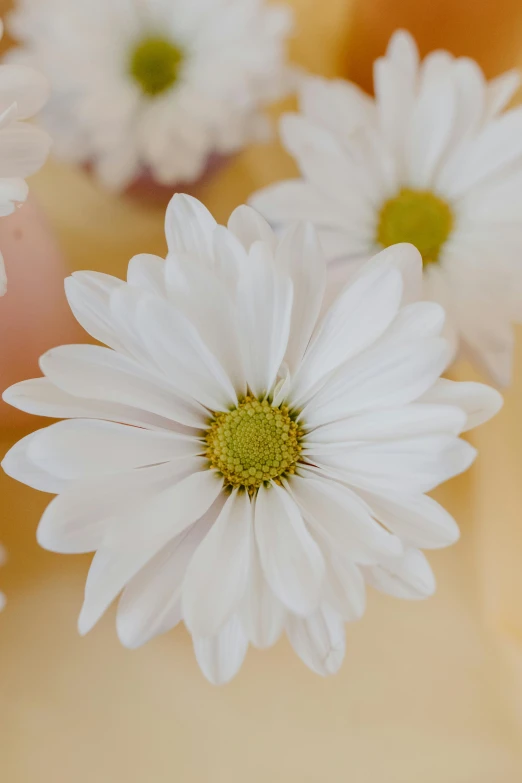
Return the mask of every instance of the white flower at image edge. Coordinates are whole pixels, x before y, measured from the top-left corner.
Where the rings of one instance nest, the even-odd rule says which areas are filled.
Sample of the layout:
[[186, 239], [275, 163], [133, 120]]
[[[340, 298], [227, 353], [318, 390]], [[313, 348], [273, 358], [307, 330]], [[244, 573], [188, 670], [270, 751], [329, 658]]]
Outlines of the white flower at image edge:
[[264, 111], [267, 105], [287, 93], [295, 79], [286, 63], [286, 42], [292, 27], [292, 12], [286, 5], [269, 4], [261, 0], [68, 0], [19, 0], [9, 19], [10, 30], [20, 46], [10, 55], [14, 61], [32, 64], [48, 76], [52, 86], [52, 96], [40, 119], [53, 137], [55, 154], [62, 159], [90, 165], [106, 187], [120, 191], [145, 172], [166, 185], [192, 182], [202, 175], [213, 156], [230, 156], [249, 143], [265, 139], [271, 129]]
[[326, 307], [326, 268], [313, 228], [298, 224], [278, 240], [264, 220], [250, 207], [238, 207], [226, 227], [219, 226], [203, 205], [188, 196], [175, 195], [166, 213], [167, 259], [138, 254], [129, 264], [127, 282], [96, 272], [78, 272], [66, 280], [67, 299], [77, 319], [92, 336], [109, 347], [69, 344], [44, 353], [39, 364], [45, 377], [16, 384], [4, 393], [4, 400], [29, 413], [66, 419], [24, 437], [3, 459], [5, 472], [34, 488], [57, 494], [40, 521], [37, 540], [47, 549], [63, 553], [96, 552], [88, 576], [78, 629], [88, 632], [120, 593], [116, 625], [122, 644], [134, 648], [183, 621], [193, 637], [196, 658], [206, 677], [214, 683], [225, 683], [239, 670], [249, 644], [267, 648], [285, 631], [299, 657], [322, 676], [337, 671], [345, 654], [345, 622], [359, 618], [365, 610], [365, 583], [394, 596], [413, 599], [429, 596], [435, 588], [433, 573], [420, 548], [444, 547], [458, 539], [457, 523], [426, 492], [469, 467], [476, 451], [457, 435], [492, 416], [501, 406], [500, 394], [485, 386], [439, 379], [451, 354], [443, 337], [444, 312], [438, 304], [412, 301], [421, 282], [421, 257], [411, 245], [392, 247], [373, 259]]
[[[44, 77], [32, 69], [22, 65], [0, 64], [0, 218], [13, 214], [17, 204], [23, 203], [27, 199], [28, 189], [25, 178], [36, 172], [44, 163], [50, 149], [50, 138], [44, 131], [23, 121], [38, 113], [48, 97], [48, 84]], [[6, 293], [7, 281], [3, 259], [0, 253], [0, 296]], [[0, 19], [0, 39], [3, 33], [3, 25]]]
[[476, 62], [466, 57], [455, 58], [446, 51], [433, 51], [421, 63], [413, 37], [400, 30], [392, 36], [385, 56], [374, 63], [375, 100], [351, 82], [314, 77], [304, 78], [300, 92], [300, 114], [285, 114], [281, 123], [282, 141], [299, 166], [301, 177], [269, 186], [251, 199], [251, 203], [278, 229], [298, 220], [309, 220], [316, 226], [327, 257], [344, 277], [343, 264], [355, 267], [384, 247], [400, 242], [412, 242], [422, 254], [424, 265], [423, 298], [440, 302], [448, 313], [447, 337], [498, 385], [507, 386], [511, 380], [514, 337], [512, 323], [522, 321], [522, 107], [504, 110], [520, 84], [520, 74], [513, 70], [488, 82]]

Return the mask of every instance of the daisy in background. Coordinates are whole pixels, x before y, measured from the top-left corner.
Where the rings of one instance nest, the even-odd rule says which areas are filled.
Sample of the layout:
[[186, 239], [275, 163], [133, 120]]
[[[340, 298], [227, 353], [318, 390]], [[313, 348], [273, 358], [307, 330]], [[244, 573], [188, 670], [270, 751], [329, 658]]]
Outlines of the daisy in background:
[[[17, 205], [26, 201], [28, 190], [25, 178], [36, 172], [44, 163], [50, 149], [50, 138], [45, 132], [24, 121], [40, 110], [48, 96], [48, 85], [46, 79], [36, 71], [21, 65], [0, 64], [0, 218], [13, 213]], [[3, 259], [0, 253], [0, 296], [6, 293], [7, 281]], [[3, 33], [3, 24], [0, 19], [0, 39]]]
[[249, 644], [268, 647], [285, 631], [301, 660], [321, 675], [334, 673], [344, 659], [344, 624], [365, 612], [365, 583], [401, 598], [422, 598], [434, 592], [434, 576], [420, 548], [444, 547], [458, 539], [455, 521], [425, 492], [469, 467], [476, 451], [457, 435], [491, 417], [501, 406], [500, 394], [484, 385], [440, 380], [451, 353], [443, 336], [444, 311], [437, 303], [409, 302], [421, 280], [421, 255], [409, 244], [389, 248], [370, 262], [325, 311], [326, 266], [312, 226], [294, 226], [278, 240], [266, 222], [250, 207], [239, 207], [223, 228], [197, 200], [179, 195], [173, 197], [166, 216], [167, 259], [138, 254], [129, 264], [127, 282], [97, 272], [77, 272], [65, 282], [68, 301], [78, 321], [101, 345], [65, 345], [45, 353], [40, 362], [44, 377], [16, 384], [4, 393], [4, 400], [29, 413], [66, 419], [28, 435], [10, 450], [2, 464], [7, 474], [39, 490], [58, 494], [45, 511], [37, 532], [43, 547], [60, 553], [94, 552], [78, 626], [82, 635], [91, 629], [118, 595], [117, 628], [122, 644], [134, 648], [184, 621], [193, 638], [196, 657], [205, 675], [214, 683], [228, 682], [240, 667]]
[[21, 44], [15, 55], [17, 61], [34, 63], [51, 79], [52, 97], [41, 118], [54, 137], [57, 157], [92, 166], [103, 183], [111, 189], [122, 190], [146, 170], [157, 182], [168, 185], [196, 180], [203, 174], [212, 155], [226, 156], [239, 150], [249, 142], [265, 138], [269, 127], [262, 109], [288, 91], [291, 79], [285, 63], [285, 43], [293, 22], [287, 6], [267, 5], [265, 0], [71, 0], [20, 0], [10, 18], [10, 30]]
[[317, 228], [325, 253], [345, 278], [349, 268], [383, 248], [398, 242], [411, 242], [421, 251], [424, 267], [423, 297], [443, 304], [448, 316], [448, 336], [499, 385], [510, 384], [513, 347], [513, 323], [522, 319], [522, 107], [504, 111], [519, 84], [519, 74], [511, 71], [487, 83], [477, 63], [465, 57], [455, 58], [445, 51], [435, 51], [420, 62], [415, 42], [409, 34], [400, 30], [392, 36], [386, 55], [376, 61], [374, 70], [375, 100], [351, 83], [312, 77], [303, 81], [300, 98], [300, 114], [286, 114], [281, 123], [281, 137], [286, 148], [295, 158], [302, 177], [265, 188], [251, 202], [274, 226], [284, 226], [296, 220], [310, 219]]
[[[48, 88], [46, 80], [37, 72], [22, 65], [0, 64], [0, 218], [12, 214], [18, 205], [27, 200], [28, 188], [25, 178], [36, 172], [44, 163], [50, 147], [50, 139], [46, 133], [24, 121], [40, 110], [48, 96]], [[0, 296], [5, 295], [7, 288], [7, 279], [3, 257], [0, 252]], [[0, 566], [5, 561], [5, 551], [0, 544]], [[0, 611], [5, 606], [5, 595], [0, 591]], [[0, 19], [0, 39], [3, 34], [3, 24]]]

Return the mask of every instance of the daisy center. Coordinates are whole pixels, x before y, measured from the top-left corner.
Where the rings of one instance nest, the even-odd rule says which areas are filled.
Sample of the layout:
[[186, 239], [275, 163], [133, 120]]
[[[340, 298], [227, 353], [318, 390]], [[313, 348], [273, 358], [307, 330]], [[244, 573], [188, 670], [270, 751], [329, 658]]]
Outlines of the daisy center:
[[206, 454], [212, 466], [222, 474], [226, 485], [233, 487], [242, 487], [252, 492], [266, 482], [294, 472], [301, 452], [300, 442], [302, 433], [298, 425], [291, 416], [286, 405], [274, 409], [267, 400], [261, 402], [254, 398], [247, 396], [236, 408], [227, 413], [217, 413], [206, 434], [207, 449]]
[[399, 243], [406, 242], [415, 245], [422, 256], [424, 265], [436, 262], [439, 256], [440, 250], [450, 234], [453, 227], [453, 214], [448, 204], [443, 200], [429, 191], [419, 191], [407, 188], [402, 188], [398, 195], [384, 203], [379, 215], [377, 233], [377, 242], [384, 247]]
[[160, 37], [148, 37], [140, 42], [131, 54], [130, 65], [130, 73], [146, 95], [153, 96], [159, 95], [171, 87], [177, 80], [184, 57], [182, 51], [175, 45], [167, 39]]

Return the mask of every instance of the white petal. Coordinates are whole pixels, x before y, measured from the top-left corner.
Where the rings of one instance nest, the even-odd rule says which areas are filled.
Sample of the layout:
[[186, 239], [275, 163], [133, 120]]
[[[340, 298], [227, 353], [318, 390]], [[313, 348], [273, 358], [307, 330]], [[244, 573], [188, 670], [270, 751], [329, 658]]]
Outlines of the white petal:
[[36, 415], [54, 418], [85, 418], [116, 421], [121, 423], [149, 429], [158, 429], [165, 430], [182, 428], [171, 420], [137, 408], [117, 403], [106, 402], [73, 396], [53, 384], [48, 378], [43, 377], [20, 382], [6, 389], [2, 396], [5, 402], [23, 411]]
[[459, 155], [451, 158], [442, 170], [439, 180], [439, 187], [448, 197], [455, 198], [463, 195], [470, 189], [486, 178], [507, 170], [522, 159], [522, 109], [517, 108], [503, 114], [486, 125], [481, 133], [471, 139]]
[[148, 372], [136, 362], [106, 348], [90, 345], [66, 345], [50, 350], [40, 358], [40, 366], [43, 372], [53, 383], [74, 396], [128, 405], [158, 414], [189, 427], [202, 428], [207, 418], [207, 412], [194, 401], [187, 402], [163, 379]]
[[295, 372], [306, 350], [319, 315], [324, 294], [326, 278], [326, 266], [316, 233], [310, 224], [299, 224], [287, 231], [278, 245], [275, 258], [276, 264], [287, 270], [293, 282], [293, 301], [290, 331], [285, 359], [291, 373]]
[[[244, 395], [246, 386], [239, 342], [236, 304], [233, 297], [241, 268], [247, 261], [247, 256], [243, 248], [231, 233], [222, 227], [218, 227], [214, 233], [214, 250], [216, 257], [216, 275], [210, 271], [204, 262], [191, 256], [171, 256], [167, 259], [166, 270], [166, 282], [169, 299], [190, 321], [197, 330], [202, 340], [224, 369], [236, 391]], [[238, 259], [234, 253], [235, 251], [242, 256]]]
[[244, 269], [238, 284], [238, 314], [243, 361], [248, 384], [254, 395], [259, 396], [267, 393], [273, 385], [287, 348], [292, 310], [293, 288], [289, 275], [275, 265], [270, 250], [265, 243], [255, 241], [250, 250], [248, 264]]
[[191, 253], [202, 259], [206, 259], [210, 264], [213, 258], [212, 245], [212, 236], [217, 223], [203, 204], [193, 197], [183, 194], [175, 194], [168, 205], [165, 222], [165, 230], [169, 252], [182, 252]]
[[295, 179], [275, 183], [260, 190], [250, 197], [250, 203], [273, 223], [278, 224], [287, 224], [296, 222], [309, 221], [316, 225], [340, 229], [347, 228], [347, 219], [346, 212], [338, 202], [317, 189], [310, 183], [300, 179]]
[[289, 639], [295, 651], [306, 665], [317, 674], [324, 676], [335, 674], [339, 669], [344, 659], [345, 651], [345, 635], [344, 624], [340, 615], [327, 605], [323, 605], [312, 614], [305, 618], [301, 618], [290, 615], [287, 621], [286, 628]]
[[442, 433], [457, 435], [462, 431], [466, 418], [464, 411], [453, 405], [443, 405], [415, 403], [405, 406], [360, 414], [316, 429], [306, 436], [305, 444], [305, 454], [325, 453], [351, 447], [349, 442], [364, 441], [382, 441], [392, 439], [410, 437], [418, 437], [425, 434]]
[[134, 360], [143, 368], [162, 375], [168, 376], [163, 367], [149, 349], [145, 339], [144, 328], [139, 316], [143, 309], [148, 306], [149, 310], [155, 312], [158, 307], [169, 306], [165, 299], [149, 294], [145, 291], [130, 285], [122, 285], [111, 292], [109, 303], [110, 316], [116, 332], [121, 338], [124, 343], [124, 354]]
[[410, 74], [410, 79], [414, 76], [419, 63], [419, 55], [416, 43], [414, 38], [408, 31], [401, 29], [397, 29], [392, 35], [388, 44], [386, 52], [386, 56]]
[[383, 525], [401, 538], [406, 545], [422, 548], [436, 548], [448, 546], [458, 540], [460, 534], [459, 529], [454, 519], [443, 507], [430, 497], [422, 494], [410, 495], [401, 495], [396, 492], [388, 491], [384, 496], [365, 491], [359, 492], [371, 508], [374, 515]]
[[513, 376], [513, 361], [515, 341], [515, 336], [511, 324], [497, 321], [496, 323], [482, 324], [480, 329], [467, 328], [461, 335], [461, 345], [464, 355], [468, 355], [471, 359], [493, 383], [502, 388], [510, 387]]
[[276, 238], [271, 228], [264, 218], [254, 209], [245, 205], [241, 205], [234, 210], [231, 215], [228, 222], [228, 228], [240, 241], [246, 251], [250, 251], [251, 245], [258, 241], [263, 241], [269, 246], [271, 250], [275, 250], [276, 242]]
[[393, 407], [414, 401], [432, 386], [447, 366], [449, 357], [448, 343], [440, 337], [414, 341], [399, 340], [395, 346], [390, 341], [355, 358], [339, 371], [303, 410], [303, 420], [309, 428], [322, 424], [335, 421], [366, 410]]
[[148, 292], [157, 296], [166, 297], [165, 282], [165, 269], [166, 265], [163, 258], [150, 254], [143, 253], [135, 256], [129, 262], [127, 273], [127, 282], [131, 285]]
[[382, 250], [370, 259], [360, 270], [359, 274], [364, 274], [375, 268], [391, 268], [396, 269], [401, 273], [403, 280], [403, 295], [402, 304], [405, 305], [412, 302], [416, 302], [422, 298], [423, 282], [423, 267], [422, 258], [417, 248], [408, 243], [398, 243]]
[[234, 613], [246, 590], [249, 570], [251, 537], [253, 532], [253, 509], [248, 493], [234, 491], [229, 497], [216, 521], [198, 548], [188, 567], [183, 587], [183, 615], [187, 626], [193, 635], [205, 637], [215, 635]]
[[262, 570], [257, 545], [253, 538], [251, 544], [249, 579], [246, 592], [239, 610], [239, 616], [244, 630], [250, 642], [258, 648], [264, 648], [272, 646], [277, 640], [281, 634], [286, 613], [282, 603], [277, 599], [268, 584]]
[[212, 637], [197, 637], [193, 639], [196, 658], [201, 669], [206, 678], [214, 685], [219, 685], [227, 683], [237, 674], [244, 660], [248, 647], [248, 642], [237, 616], [233, 616], [219, 633]]
[[402, 307], [383, 340], [395, 341], [400, 339], [407, 340], [412, 338], [417, 339], [442, 336], [446, 320], [446, 314], [444, 308], [436, 302], [415, 302]]
[[183, 581], [187, 566], [200, 542], [208, 531], [212, 521], [203, 519], [178, 536], [153, 557], [146, 566], [137, 573], [125, 588], [119, 601], [117, 613], [117, 629], [120, 640], [124, 646], [133, 649], [139, 647], [158, 635], [167, 632], [182, 620], [181, 596]]
[[497, 115], [505, 108], [519, 87], [521, 82], [521, 76], [520, 71], [514, 69], [504, 73], [490, 81], [487, 86], [486, 109], [484, 119], [485, 122]]
[[286, 490], [272, 483], [269, 488], [260, 488], [255, 505], [255, 532], [262, 568], [268, 583], [275, 594], [291, 611], [304, 616], [317, 607], [321, 585], [324, 574], [324, 561], [317, 545], [306, 528], [299, 509]]
[[359, 127], [365, 125], [372, 116], [373, 110], [373, 101], [356, 85], [341, 79], [328, 79], [313, 75], [307, 75], [300, 84], [299, 95], [300, 112], [313, 122], [326, 128], [341, 139], [345, 138]]
[[169, 463], [131, 471], [122, 474], [91, 478], [72, 482], [49, 504], [41, 517], [37, 532], [38, 543], [45, 549], [66, 554], [94, 551], [101, 545], [113, 519], [123, 513], [131, 513], [138, 505], [171, 486], [187, 468], [187, 464], [184, 460], [182, 466]]
[[28, 452], [30, 447], [40, 431], [37, 431], [21, 439], [9, 450], [3, 459], [1, 466], [7, 475], [33, 488], [38, 490], [55, 494], [62, 492], [70, 485], [70, 481], [55, 476], [48, 472], [44, 466], [39, 466], [30, 459]]
[[410, 122], [417, 84], [418, 53], [413, 39], [406, 31], [398, 30], [390, 40], [386, 57], [377, 59], [374, 64], [373, 74], [377, 108], [381, 128], [386, 139], [400, 160], [405, 140], [405, 130]]
[[[454, 61], [452, 69], [456, 92], [456, 102], [454, 122], [447, 154], [458, 154], [460, 144], [472, 134], [477, 132], [483, 120], [486, 97], [486, 84], [484, 76], [478, 64], [472, 59], [465, 57], [461, 57]], [[437, 181], [435, 177], [435, 187], [437, 187]]]
[[65, 279], [65, 292], [70, 307], [76, 319], [80, 324], [92, 337], [118, 351], [126, 352], [125, 337], [117, 333], [110, 310], [110, 296], [113, 291], [125, 285], [121, 280], [110, 275], [94, 272], [78, 272]]
[[317, 229], [321, 247], [328, 262], [332, 262], [346, 260], [350, 261], [354, 257], [362, 256], [366, 258], [373, 247], [373, 231], [366, 227], [357, 226], [344, 229], [330, 229], [317, 225]]
[[449, 56], [444, 52], [433, 52], [424, 59], [422, 66], [418, 94], [412, 114], [407, 151], [409, 181], [413, 187], [421, 189], [430, 187], [438, 164], [446, 149], [452, 133], [456, 110], [456, 91]]
[[194, 437], [173, 432], [151, 431], [107, 421], [73, 419], [62, 421], [40, 430], [28, 448], [28, 455], [32, 461], [60, 478], [75, 479], [98, 475], [121, 473], [131, 469], [173, 460], [183, 460], [201, 454], [202, 444]]
[[432, 570], [426, 558], [419, 550], [410, 549], [402, 557], [391, 559], [384, 564], [368, 567], [364, 569], [366, 581], [378, 590], [398, 598], [414, 600], [423, 599], [429, 597], [435, 592], [436, 584]]
[[344, 557], [350, 558], [353, 562], [368, 563], [374, 562], [380, 558], [398, 555], [403, 551], [400, 540], [387, 531], [371, 517], [368, 506], [351, 490], [338, 482], [330, 481], [303, 469], [300, 476], [293, 476], [289, 482], [289, 488], [299, 505], [305, 519], [327, 542], [333, 553], [338, 552]]
[[92, 562], [86, 584], [85, 598], [78, 622], [79, 631], [83, 635], [92, 628], [125, 585], [169, 542], [206, 513], [221, 491], [221, 482], [207, 469], [191, 474], [130, 513], [119, 516], [108, 531]]
[[[213, 235], [216, 274], [228, 295], [235, 290], [236, 285], [241, 269], [248, 261], [248, 253], [251, 243], [245, 240], [248, 247], [245, 247], [237, 236], [229, 229], [222, 226], [217, 226]], [[272, 243], [275, 242], [273, 234], [268, 242]], [[216, 278], [211, 278], [213, 284]], [[237, 208], [241, 211], [242, 207]]]
[[43, 107], [49, 96], [49, 83], [43, 75], [34, 69], [21, 64], [3, 63], [0, 75], [0, 102], [3, 107], [15, 102], [17, 109], [17, 118], [26, 119], [33, 116]]
[[436, 383], [419, 401], [422, 402], [454, 406], [458, 406], [465, 412], [467, 419], [463, 431], [470, 430], [489, 420], [500, 410], [503, 404], [502, 395], [494, 389], [486, 385], [474, 382], [455, 382], [441, 377]]
[[229, 410], [231, 405], [237, 404], [237, 395], [229, 378], [219, 362], [206, 345], [196, 329], [187, 317], [166, 301], [145, 300], [138, 306], [137, 317], [137, 324], [149, 353], [161, 369], [166, 378], [182, 392], [184, 396], [194, 399], [211, 410]]
[[402, 295], [402, 278], [396, 270], [377, 268], [359, 276], [354, 283], [348, 286], [334, 303], [322, 321], [316, 337], [306, 353], [301, 366], [294, 380], [292, 398], [294, 402], [301, 400], [322, 380], [334, 370], [375, 342], [389, 326], [398, 312]]
[[15, 178], [21, 177], [25, 178], [33, 174], [41, 168], [47, 158], [51, 144], [50, 137], [43, 130], [28, 123], [14, 122], [0, 131], [0, 177]]
[[338, 552], [326, 552], [326, 546], [323, 552], [327, 566], [323, 595], [325, 602], [338, 612], [344, 621], [355, 621], [362, 617], [366, 608], [366, 592], [364, 579], [359, 566], [352, 561], [348, 555]]
[[282, 117], [280, 124], [281, 138], [286, 149], [295, 157], [303, 176], [328, 198], [334, 197], [341, 207], [346, 210], [351, 220], [371, 224], [373, 217], [373, 211], [368, 196], [363, 191], [367, 174], [342, 147], [335, 137], [325, 129], [316, 125], [302, 115], [294, 114], [287, 114]]
[[333, 470], [342, 472], [347, 482], [362, 488], [410, 493], [430, 491], [441, 483], [467, 470], [476, 457], [476, 451], [469, 443], [449, 435], [431, 435], [423, 437], [362, 444], [346, 450], [323, 454], [314, 458], [314, 463], [321, 466], [330, 466]]

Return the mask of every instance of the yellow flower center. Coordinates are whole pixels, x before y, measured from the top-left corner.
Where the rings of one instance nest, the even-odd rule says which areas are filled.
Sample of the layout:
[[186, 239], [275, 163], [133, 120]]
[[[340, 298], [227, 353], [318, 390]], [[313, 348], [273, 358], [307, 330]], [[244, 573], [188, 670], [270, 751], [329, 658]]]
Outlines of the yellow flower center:
[[399, 191], [398, 195], [384, 203], [379, 215], [376, 241], [384, 247], [403, 242], [411, 243], [416, 246], [422, 256], [424, 265], [436, 262], [439, 256], [440, 250], [450, 234], [453, 227], [453, 212], [445, 201], [429, 191], [417, 191], [412, 189], [404, 188]]
[[146, 95], [151, 96], [159, 95], [171, 87], [177, 80], [184, 56], [181, 50], [167, 39], [160, 37], [148, 37], [141, 41], [132, 53], [130, 61], [130, 73]]
[[213, 468], [222, 474], [226, 485], [234, 488], [242, 487], [252, 493], [264, 483], [294, 473], [301, 451], [300, 441], [302, 436], [302, 431], [285, 405], [275, 408], [266, 400], [261, 402], [248, 395], [236, 408], [229, 412], [216, 414], [206, 434], [207, 449], [206, 454]]

